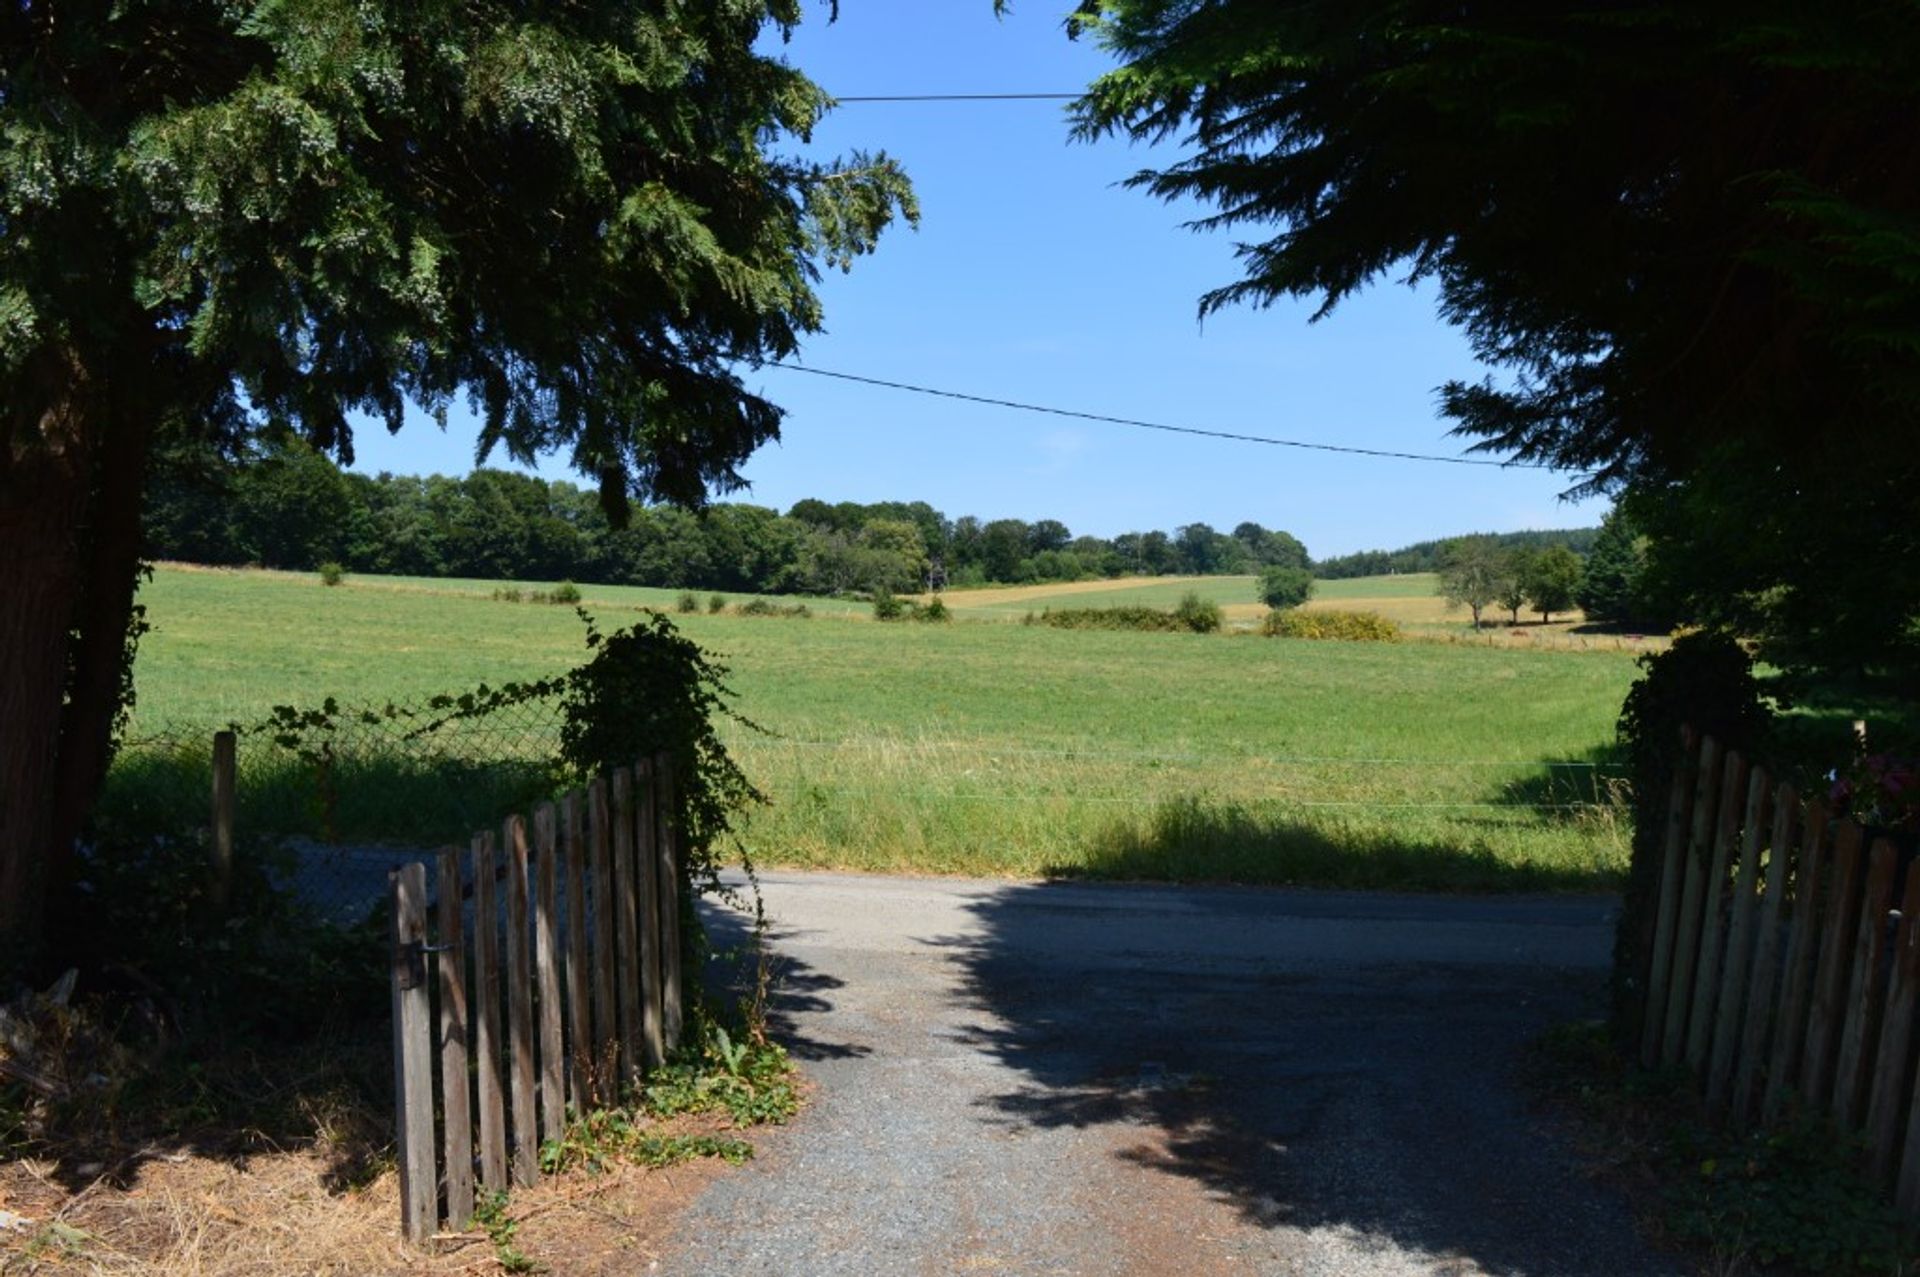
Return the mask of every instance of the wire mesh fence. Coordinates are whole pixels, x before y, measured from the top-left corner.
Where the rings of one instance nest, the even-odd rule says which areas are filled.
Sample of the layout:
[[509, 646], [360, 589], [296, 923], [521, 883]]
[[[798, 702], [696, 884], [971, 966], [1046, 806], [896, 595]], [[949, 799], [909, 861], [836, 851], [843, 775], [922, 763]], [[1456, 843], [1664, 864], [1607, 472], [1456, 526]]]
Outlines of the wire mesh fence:
[[[483, 714], [450, 713], [434, 704], [344, 710], [331, 702], [312, 711], [285, 711], [263, 721], [235, 724], [235, 857], [239, 871], [258, 870], [299, 899], [313, 919], [348, 926], [366, 920], [385, 897], [388, 871], [443, 844], [465, 845], [474, 831], [496, 827], [507, 814], [526, 811], [560, 791], [559, 710], [555, 697], [534, 697], [493, 707]], [[98, 826], [124, 835], [206, 836], [212, 817], [215, 726], [141, 726], [122, 743], [96, 815]]]

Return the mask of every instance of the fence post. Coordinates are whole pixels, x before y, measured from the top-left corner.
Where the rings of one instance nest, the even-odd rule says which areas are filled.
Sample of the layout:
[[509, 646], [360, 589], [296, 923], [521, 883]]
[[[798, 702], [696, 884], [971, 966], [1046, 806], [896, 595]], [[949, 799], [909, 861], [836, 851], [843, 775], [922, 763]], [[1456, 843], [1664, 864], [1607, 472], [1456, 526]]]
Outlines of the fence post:
[[390, 872], [391, 916], [390, 980], [392, 1000], [398, 1139], [398, 1162], [403, 1227], [410, 1240], [423, 1241], [433, 1229], [438, 1187], [435, 1170], [430, 1001], [425, 972], [425, 867], [417, 861]]
[[533, 1003], [534, 990], [529, 940], [529, 885], [530, 853], [526, 820], [516, 813], [505, 819], [502, 832], [506, 860], [508, 1047], [511, 1175], [516, 1186], [530, 1187], [538, 1181], [537, 1160], [536, 1087]]
[[1664, 1026], [1686, 856], [1686, 838], [1698, 741], [1691, 728], [1681, 729], [1681, 751], [1674, 764], [1668, 807], [1668, 817], [1656, 910], [1654, 939], [1648, 968], [1640, 1046], [1641, 1065], [1651, 1068], [1660, 1059], [1661, 1033]]
[[642, 992], [641, 1028], [642, 1044], [648, 1068], [658, 1067], [665, 1059], [662, 1017], [662, 905], [657, 813], [659, 805], [658, 780], [651, 762], [644, 759], [635, 764], [635, 830], [639, 876], [639, 898], [641, 942], [640, 980]]
[[1696, 775], [1696, 791], [1691, 816], [1691, 833], [1683, 870], [1683, 886], [1665, 1008], [1666, 1022], [1661, 1037], [1661, 1060], [1668, 1065], [1679, 1063], [1683, 1056], [1692, 995], [1706, 881], [1706, 859], [1710, 855], [1720, 776], [1718, 743], [1710, 736], [1703, 736], [1700, 743]]
[[682, 955], [680, 938], [681, 880], [679, 869], [679, 813], [678, 778], [669, 755], [661, 754], [655, 763], [660, 878], [662, 1007], [664, 1049], [670, 1053], [678, 1048], [683, 1028]]
[[229, 908], [233, 868], [236, 791], [236, 737], [230, 729], [214, 733], [212, 763], [210, 874], [210, 906], [216, 917], [225, 918]]
[[456, 1228], [464, 1228], [474, 1212], [472, 1116], [472, 1090], [469, 1075], [468, 1035], [470, 1018], [466, 971], [466, 950], [463, 921], [461, 854], [457, 847], [448, 846], [439, 855], [439, 953], [437, 959], [440, 994], [440, 1046], [447, 1217]]
[[534, 811], [536, 890], [534, 904], [535, 951], [534, 956], [539, 999], [539, 1053], [540, 1129], [542, 1141], [561, 1137], [565, 1128], [565, 1092], [561, 971], [559, 941], [560, 909], [557, 897], [557, 866], [558, 848], [556, 811], [551, 803], [543, 803]]
[[612, 845], [616, 935], [609, 938], [610, 944], [617, 944], [617, 1014], [621, 1079], [630, 1083], [639, 1081], [642, 1071], [640, 1048], [641, 965], [638, 958], [637, 881], [634, 847], [632, 771], [624, 766], [614, 769], [611, 778], [612, 810]]

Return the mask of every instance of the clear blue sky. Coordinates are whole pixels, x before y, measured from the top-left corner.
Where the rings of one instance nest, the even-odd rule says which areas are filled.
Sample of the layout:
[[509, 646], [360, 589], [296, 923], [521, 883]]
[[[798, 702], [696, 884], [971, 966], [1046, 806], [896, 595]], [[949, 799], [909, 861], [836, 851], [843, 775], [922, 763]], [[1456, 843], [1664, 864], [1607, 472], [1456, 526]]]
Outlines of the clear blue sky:
[[[1237, 277], [1230, 237], [1186, 230], [1199, 206], [1170, 206], [1117, 183], [1169, 154], [1118, 142], [1069, 142], [1061, 102], [843, 104], [815, 134], [814, 153], [886, 149], [914, 178], [924, 213], [920, 229], [892, 231], [875, 255], [821, 281], [827, 330], [806, 344], [803, 361], [822, 368], [1097, 413], [1239, 432], [1425, 453], [1461, 453], [1435, 409], [1435, 388], [1450, 378], [1481, 376], [1463, 340], [1434, 317], [1431, 293], [1386, 280], [1315, 325], [1305, 304], [1195, 317], [1198, 296]], [[1603, 507], [1560, 501], [1568, 475], [1322, 455], [1050, 418], [763, 369], [747, 380], [790, 411], [779, 443], [767, 446], [746, 468], [753, 489], [735, 497], [785, 509], [797, 500], [925, 500], [952, 516], [1059, 518], [1077, 533], [1104, 535], [1204, 521], [1224, 530], [1247, 518], [1294, 532], [1320, 557], [1467, 531], [1594, 524]], [[1098, 48], [1066, 40], [1059, 23], [1067, 3], [1029, 4], [996, 21], [989, 0], [846, 0], [834, 25], [818, 5], [783, 54], [836, 95], [1076, 91], [1106, 65]], [[443, 436], [423, 419], [392, 438], [370, 425], [357, 436], [359, 470], [462, 473], [472, 464], [475, 426], [457, 418]], [[540, 472], [562, 478], [566, 467], [553, 460]]]

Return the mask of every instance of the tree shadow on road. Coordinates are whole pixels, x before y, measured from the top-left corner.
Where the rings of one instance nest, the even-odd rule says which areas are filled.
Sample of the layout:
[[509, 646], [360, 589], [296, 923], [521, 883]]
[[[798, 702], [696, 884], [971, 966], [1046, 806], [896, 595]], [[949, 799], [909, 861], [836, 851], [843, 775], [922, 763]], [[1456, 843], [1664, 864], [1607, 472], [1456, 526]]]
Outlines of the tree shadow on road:
[[808, 1061], [865, 1057], [872, 1051], [864, 1045], [832, 1042], [804, 1030], [807, 1017], [822, 1016], [834, 1008], [829, 994], [846, 983], [784, 953], [780, 941], [790, 933], [777, 926], [769, 926], [765, 938], [768, 954], [765, 987], [761, 992], [760, 950], [751, 915], [732, 907], [710, 907], [701, 911], [712, 955], [704, 977], [708, 994], [729, 1008], [763, 995], [766, 1030], [797, 1060]]
[[[1102, 1135], [1120, 1167], [1194, 1180], [1261, 1238], [1284, 1226], [1401, 1258], [1435, 1272], [1603, 1275], [1659, 1269], [1636, 1240], [1624, 1205], [1584, 1180], [1548, 1120], [1530, 1110], [1516, 1079], [1524, 1046], [1548, 1026], [1602, 1010], [1603, 973], [1549, 968], [1529, 959], [1440, 966], [1393, 960], [1390, 943], [1355, 960], [1261, 962], [1257, 938], [1292, 925], [1310, 934], [1344, 916], [1389, 938], [1413, 918], [1403, 897], [1334, 897], [1224, 889], [1184, 891], [1175, 899], [1148, 888], [1013, 885], [974, 904], [983, 932], [940, 941], [963, 971], [963, 1000], [978, 1017], [966, 1039], [1023, 1080], [983, 1102], [982, 1121], [1011, 1128], [1073, 1128]], [[1209, 939], [1243, 933], [1256, 939], [1245, 953]], [[1467, 911], [1461, 926], [1495, 925]]]

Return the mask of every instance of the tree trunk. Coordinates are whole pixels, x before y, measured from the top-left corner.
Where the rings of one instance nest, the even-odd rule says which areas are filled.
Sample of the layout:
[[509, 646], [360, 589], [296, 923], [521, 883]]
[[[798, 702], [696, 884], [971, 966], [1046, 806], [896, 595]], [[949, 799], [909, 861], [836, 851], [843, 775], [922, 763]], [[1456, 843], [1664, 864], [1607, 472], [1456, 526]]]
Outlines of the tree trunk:
[[14, 437], [25, 441], [0, 457], [0, 601], [0, 750], [0, 960], [19, 960], [38, 947], [45, 910], [60, 760], [61, 719], [68, 673], [69, 640], [82, 593], [80, 545], [88, 515], [93, 454], [84, 404], [85, 377], [75, 362], [66, 369], [49, 408], [23, 430], [16, 423]]

